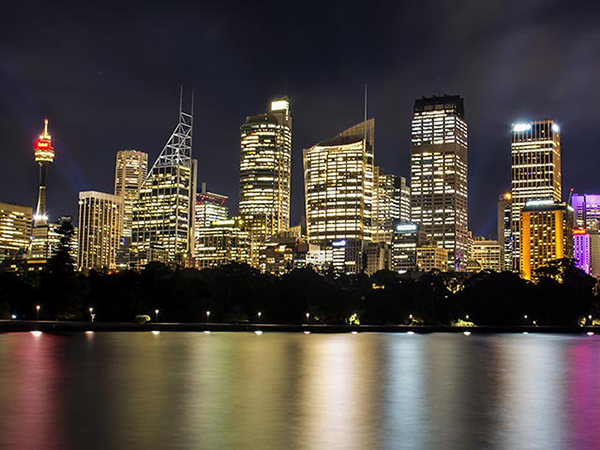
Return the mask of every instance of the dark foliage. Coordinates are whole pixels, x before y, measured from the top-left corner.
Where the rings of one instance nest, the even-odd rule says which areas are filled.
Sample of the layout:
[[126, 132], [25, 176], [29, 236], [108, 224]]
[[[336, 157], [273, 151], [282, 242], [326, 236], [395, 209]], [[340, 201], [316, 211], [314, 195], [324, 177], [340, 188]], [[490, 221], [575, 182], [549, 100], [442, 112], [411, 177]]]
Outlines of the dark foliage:
[[133, 322], [136, 315], [146, 314], [155, 320], [154, 310], [159, 309], [159, 321], [186, 322], [202, 322], [207, 320], [206, 311], [210, 311], [210, 322], [256, 322], [260, 310], [262, 323], [296, 323], [306, 321], [306, 312], [310, 313], [310, 322], [329, 323], [347, 323], [352, 314], [357, 314], [362, 324], [408, 324], [414, 319], [426, 324], [448, 324], [467, 316], [477, 325], [512, 325], [534, 320], [541, 325], [575, 324], [583, 317], [600, 315], [597, 281], [576, 268], [571, 260], [558, 260], [537, 271], [535, 282], [525, 281], [514, 273], [483, 271], [475, 274], [430, 272], [417, 277], [382, 270], [374, 275], [336, 275], [331, 272], [320, 274], [310, 268], [298, 269], [280, 277], [264, 274], [245, 264], [231, 264], [212, 269], [171, 269], [163, 264], [151, 263], [142, 272], [124, 271], [112, 274], [93, 271], [86, 275], [74, 271], [68, 248], [69, 227], [67, 223], [61, 233], [64, 239], [56, 256], [49, 261], [46, 270], [33, 274], [0, 273], [0, 317], [16, 314], [25, 318], [35, 318], [35, 304], [42, 304], [40, 318], [57, 319], [89, 320], [89, 308], [93, 307], [98, 321]]

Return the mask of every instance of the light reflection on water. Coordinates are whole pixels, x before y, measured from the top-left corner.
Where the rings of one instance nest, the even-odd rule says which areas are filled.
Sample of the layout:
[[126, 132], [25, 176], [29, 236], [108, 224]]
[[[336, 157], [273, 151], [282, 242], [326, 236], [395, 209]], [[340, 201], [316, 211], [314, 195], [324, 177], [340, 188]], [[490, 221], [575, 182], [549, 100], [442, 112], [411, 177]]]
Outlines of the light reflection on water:
[[163, 333], [156, 335], [149, 333], [106, 333], [35, 336], [29, 333], [0, 334], [0, 448], [18, 449], [165, 449], [315, 449], [319, 448], [364, 449], [533, 449], [596, 448], [600, 435], [600, 337], [543, 335], [489, 335], [435, 334], [427, 335], [387, 334], [340, 334], [264, 333], [261, 337], [251, 333]]

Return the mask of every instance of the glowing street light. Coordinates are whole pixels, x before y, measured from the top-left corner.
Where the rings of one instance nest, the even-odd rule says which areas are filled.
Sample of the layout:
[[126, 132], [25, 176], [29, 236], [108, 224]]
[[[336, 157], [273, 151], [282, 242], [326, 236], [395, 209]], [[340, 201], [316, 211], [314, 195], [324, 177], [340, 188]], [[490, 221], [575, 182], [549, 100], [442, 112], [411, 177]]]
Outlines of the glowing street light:
[[469, 320], [470, 316], [468, 315], [465, 316], [466, 320]]
[[39, 313], [41, 308], [41, 304], [40, 306], [39, 304], [35, 306], [36, 312], [36, 320], [40, 321], [39, 320]]
[[92, 312], [94, 311], [93, 307], [90, 307], [89, 310], [90, 316], [90, 320], [93, 324], [95, 318], [95, 314]]
[[155, 309], [155, 321], [158, 322], [158, 319], [159, 309]]
[[207, 310], [206, 313], [206, 323], [210, 322], [209, 321], [210, 311]]
[[259, 311], [257, 314], [258, 316], [258, 321], [260, 324], [262, 312]]
[[305, 315], [306, 317], [306, 323], [308, 324], [309, 319], [310, 315], [311, 314], [307, 312]]

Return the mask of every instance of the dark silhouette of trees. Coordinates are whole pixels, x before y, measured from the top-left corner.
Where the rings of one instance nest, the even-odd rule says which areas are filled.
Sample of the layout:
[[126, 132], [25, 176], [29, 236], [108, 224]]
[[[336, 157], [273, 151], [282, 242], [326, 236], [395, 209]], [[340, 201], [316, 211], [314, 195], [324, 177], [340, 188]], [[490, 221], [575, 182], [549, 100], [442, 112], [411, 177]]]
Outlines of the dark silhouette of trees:
[[467, 317], [477, 325], [515, 325], [524, 323], [524, 315], [542, 325], [576, 324], [583, 317], [600, 315], [599, 289], [596, 279], [575, 268], [572, 259], [557, 260], [536, 271], [534, 281], [528, 281], [511, 272], [445, 273], [434, 271], [417, 276], [384, 271], [373, 274], [339, 275], [330, 270], [320, 274], [312, 268], [297, 269], [279, 277], [263, 273], [245, 264], [234, 263], [210, 269], [172, 269], [161, 263], [149, 263], [142, 272], [124, 271], [112, 273], [91, 270], [88, 274], [76, 273], [70, 254], [70, 237], [73, 231], [69, 223], [60, 227], [61, 245], [44, 270], [36, 273], [0, 273], [0, 317], [5, 318], [10, 314], [35, 318], [35, 304], [42, 304], [41, 317], [45, 319], [89, 320], [89, 308], [93, 307], [98, 321], [133, 322], [136, 315], [147, 315], [155, 320], [154, 310], [158, 309], [160, 322], [204, 322], [210, 310], [210, 322], [257, 322], [260, 310], [262, 323], [304, 323], [308, 312], [312, 323], [346, 324], [354, 313], [362, 324], [405, 324], [414, 322], [446, 325]]

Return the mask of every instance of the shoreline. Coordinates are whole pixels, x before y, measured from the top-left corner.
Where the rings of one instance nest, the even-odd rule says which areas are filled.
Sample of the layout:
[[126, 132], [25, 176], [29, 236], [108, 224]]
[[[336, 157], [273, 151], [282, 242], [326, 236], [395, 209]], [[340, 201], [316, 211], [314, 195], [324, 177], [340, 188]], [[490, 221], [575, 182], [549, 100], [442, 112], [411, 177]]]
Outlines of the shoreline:
[[158, 322], [142, 324], [132, 323], [82, 322], [34, 321], [0, 320], [0, 333], [39, 331], [51, 333], [70, 333], [90, 331], [107, 332], [148, 332], [153, 331], [176, 332], [253, 332], [257, 331], [270, 332], [307, 332], [324, 334], [357, 332], [362, 333], [402, 333], [413, 332], [417, 334], [444, 333], [463, 333], [468, 331], [474, 334], [495, 333], [529, 333], [552, 334], [583, 334], [600, 332], [600, 327], [586, 326], [535, 326], [531, 325], [513, 326], [480, 326], [468, 327], [434, 326], [384, 325], [338, 325], [316, 324], [268, 324], [249, 323], [237, 324], [211, 323], [168, 323]]

